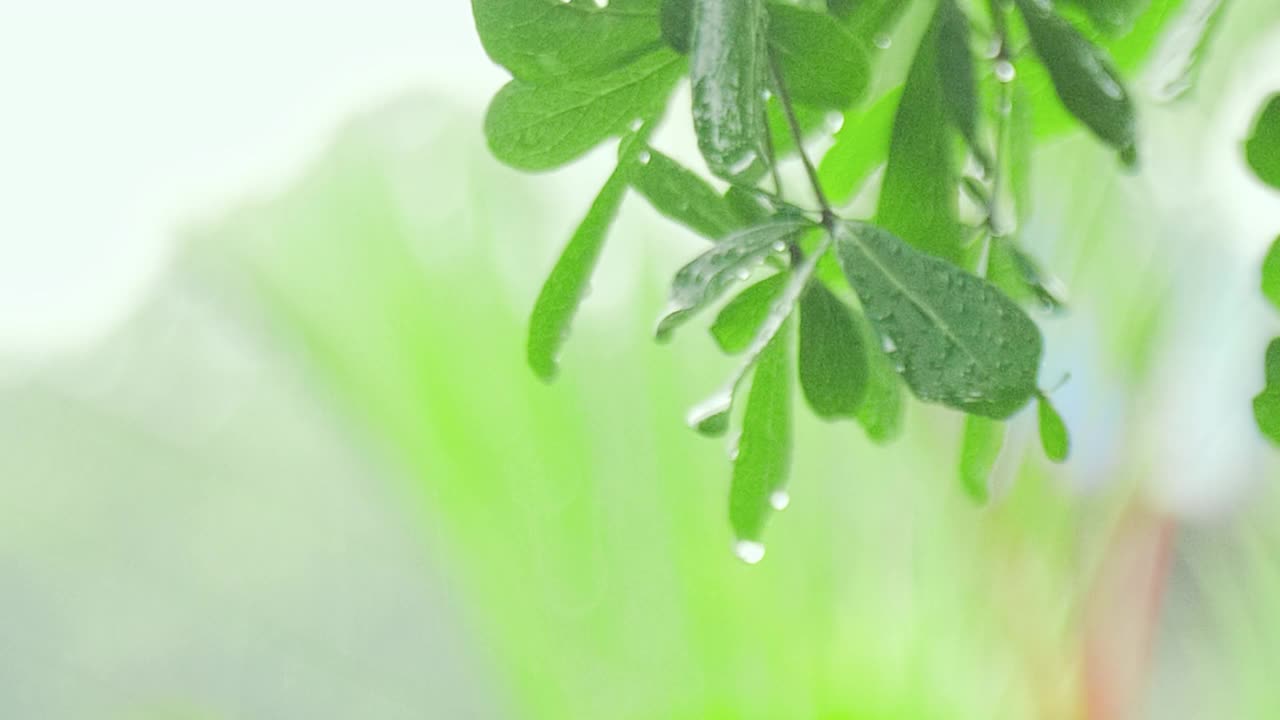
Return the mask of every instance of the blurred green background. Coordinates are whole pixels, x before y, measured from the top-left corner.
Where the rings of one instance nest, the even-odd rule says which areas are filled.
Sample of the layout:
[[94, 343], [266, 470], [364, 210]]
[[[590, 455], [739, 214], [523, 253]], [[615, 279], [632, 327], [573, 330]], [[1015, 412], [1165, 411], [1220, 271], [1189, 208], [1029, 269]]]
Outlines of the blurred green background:
[[[1272, 669], [1280, 659], [1280, 509], [1274, 455], [1253, 429], [1248, 400], [1263, 382], [1257, 360], [1277, 324], [1256, 289], [1259, 258], [1280, 226], [1280, 200], [1250, 179], [1238, 151], [1255, 109], [1280, 82], [1280, 11], [1271, 0], [1233, 1], [1194, 92], [1172, 103], [1158, 101], [1175, 59], [1158, 57], [1139, 80], [1147, 162], [1130, 176], [1087, 137], [1071, 136], [1039, 149], [1029, 246], [1071, 289], [1071, 313], [1046, 319], [1047, 378], [1072, 373], [1055, 398], [1073, 431], [1075, 455], [1061, 468], [1039, 458], [1031, 417], [1018, 417], [996, 471], [997, 501], [975, 509], [955, 481], [960, 418], [913, 402], [899, 442], [875, 448], [855, 424], [822, 424], [800, 411], [791, 506], [770, 525], [766, 560], [746, 567], [729, 552], [726, 447], [688, 431], [681, 419], [730, 366], [696, 330], [663, 347], [649, 339], [670, 276], [701, 244], [630, 197], [553, 386], [538, 384], [522, 363], [526, 315], [543, 275], [609, 166], [610, 148], [557, 175], [521, 176], [488, 158], [480, 128], [484, 99], [501, 81], [474, 41], [465, 4], [321, 12], [288, 72], [269, 73], [300, 13], [279, 11], [250, 33], [251, 8], [228, 6], [203, 33], [136, 1], [116, 28], [142, 37], [249, 33], [266, 71], [242, 58], [217, 81], [254, 90], [217, 97], [273, 131], [216, 135], [214, 120], [181, 124], [158, 97], [136, 92], [137, 127], [164, 120], [165, 143], [126, 133], [138, 158], [85, 155], [97, 184], [74, 180], [45, 214], [32, 211], [57, 184], [22, 180], [47, 157], [28, 148], [28, 165], [7, 172], [3, 256], [11, 277], [0, 368], [0, 718], [1080, 718], [1268, 718], [1280, 716]], [[202, 143], [277, 154], [233, 168], [193, 154], [181, 176], [227, 175], [217, 188], [138, 199], [158, 224], [95, 214], [134, 183], [166, 184], [173, 150]], [[322, 84], [343, 58], [372, 70], [339, 74], [322, 102], [270, 90]], [[34, 125], [44, 112], [38, 72], [14, 115]], [[10, 28], [54, 27], [62, 9], [14, 12]], [[83, 278], [131, 272], [142, 278], [115, 295]], [[665, 148], [692, 158], [692, 139], [679, 127], [664, 135]], [[35, 146], [65, 161], [57, 124]], [[0, 121], [13, 147], [24, 134], [20, 121]], [[69, 341], [32, 332], [64, 323]], [[167, 73], [204, 59], [198, 46]]]

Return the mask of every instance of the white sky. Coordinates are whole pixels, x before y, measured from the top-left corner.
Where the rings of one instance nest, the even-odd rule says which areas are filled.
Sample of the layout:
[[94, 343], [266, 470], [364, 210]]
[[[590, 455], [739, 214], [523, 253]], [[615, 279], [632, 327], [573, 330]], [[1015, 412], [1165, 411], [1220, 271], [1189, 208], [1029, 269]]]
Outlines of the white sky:
[[28, 3], [4, 0], [0, 14], [0, 355], [39, 355], [82, 347], [107, 331], [138, 302], [172, 250], [175, 227], [187, 218], [226, 207], [245, 194], [272, 188], [322, 148], [331, 133], [349, 114], [411, 89], [434, 87], [478, 107], [501, 81], [502, 73], [487, 64], [476, 40], [465, 0], [370, 0], [356, 1], [166, 0], [44, 0]]

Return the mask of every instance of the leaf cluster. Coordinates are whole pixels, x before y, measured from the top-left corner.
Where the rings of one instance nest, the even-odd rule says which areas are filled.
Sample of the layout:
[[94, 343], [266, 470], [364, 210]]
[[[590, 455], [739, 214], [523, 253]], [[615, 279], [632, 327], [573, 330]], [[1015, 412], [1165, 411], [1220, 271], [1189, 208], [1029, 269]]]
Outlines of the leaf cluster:
[[[689, 424], [707, 435], [721, 435], [739, 423], [730, 493], [730, 520], [744, 560], [759, 560], [768, 515], [786, 505], [792, 438], [793, 382], [818, 418], [857, 421], [877, 443], [894, 439], [906, 404], [905, 394], [967, 414], [959, 466], [964, 488], [981, 499], [1004, 439], [1003, 422], [1036, 399], [1043, 445], [1050, 460], [1065, 460], [1069, 444], [1064, 423], [1037, 384], [1044, 342], [1027, 308], [1057, 312], [1065, 303], [1058, 285], [1022, 247], [1018, 231], [1030, 211], [1028, 181], [1035, 129], [1031, 96], [1037, 76], [1052, 86], [1057, 104], [1131, 165], [1138, 159], [1134, 104], [1104, 44], [1143, 24], [1138, 2], [1078, 1], [1059, 9], [1046, 0], [836, 0], [800, 3], [777, 0], [472, 0], [477, 29], [489, 55], [513, 75], [490, 105], [484, 128], [493, 154], [515, 168], [543, 171], [570, 162], [610, 138], [620, 138], [616, 165], [549, 275], [532, 311], [528, 361], [540, 378], [549, 379], [624, 195], [633, 190], [665, 216], [712, 242], [677, 271], [656, 335], [664, 341], [700, 312], [719, 306], [709, 330], [719, 348], [738, 362], [724, 385], [690, 412]], [[692, 92], [688, 116], [708, 178], [653, 146], [676, 84], [686, 76]], [[874, 216], [856, 219], [841, 211], [882, 167]], [[779, 165], [798, 161], [808, 178], [809, 208], [784, 190]], [[816, 164], [807, 154], [826, 117], [840, 121], [824, 155]], [[898, 38], [920, 39], [906, 65], [885, 62], [886, 50]], [[1147, 13], [1165, 13], [1178, 0], [1153, 0]]]

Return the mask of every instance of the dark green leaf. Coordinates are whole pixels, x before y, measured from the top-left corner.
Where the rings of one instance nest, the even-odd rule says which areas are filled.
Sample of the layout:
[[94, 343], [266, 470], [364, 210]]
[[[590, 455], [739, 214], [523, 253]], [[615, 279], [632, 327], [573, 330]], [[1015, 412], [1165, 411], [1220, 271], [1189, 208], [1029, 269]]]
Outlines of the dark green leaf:
[[757, 329], [754, 337], [737, 369], [724, 386], [708, 399], [691, 410], [688, 419], [689, 424], [703, 434], [715, 435], [721, 433], [727, 426], [737, 388], [790, 318], [801, 295], [814, 275], [820, 258], [830, 249], [831, 239], [824, 232], [817, 248], [788, 273], [786, 283]]
[[608, 229], [617, 215], [628, 185], [625, 166], [620, 165], [608, 179], [596, 198], [548, 277], [537, 299], [531, 316], [527, 348], [528, 363], [538, 377], [549, 382], [557, 373], [559, 352], [568, 335], [570, 324], [589, 288], [590, 279], [604, 244]]
[[898, 363], [905, 380], [919, 398], [999, 420], [1020, 409], [1036, 391], [1036, 380], [1043, 343], [1038, 329], [1026, 314], [994, 286], [941, 260], [916, 251], [889, 232], [866, 223], [842, 222], [835, 227], [840, 263], [873, 325], [893, 346], [886, 348]]
[[803, 295], [800, 304], [800, 320], [798, 362], [799, 377], [806, 400], [815, 413], [824, 419], [851, 418], [855, 416], [866, 392], [868, 370], [867, 349], [848, 307], [837, 298], [820, 282], [814, 282]]
[[1120, 77], [1103, 51], [1086, 39], [1068, 22], [1054, 13], [1051, 7], [1039, 0], [1016, 0], [1026, 22], [1034, 49], [1048, 71], [1056, 91], [1064, 106], [1099, 138], [1119, 151], [1127, 163], [1136, 158], [1136, 125], [1133, 105]]
[[990, 476], [994, 468], [1004, 444], [1006, 427], [1003, 422], [976, 415], [968, 415], [965, 419], [961, 448], [959, 470], [962, 486], [970, 497], [977, 502], [985, 503], [989, 497]]
[[750, 286], [727, 303], [718, 314], [709, 330], [720, 349], [727, 354], [736, 354], [746, 350], [786, 284], [788, 274], [778, 273]]
[[946, 113], [948, 118], [976, 152], [983, 153], [978, 141], [977, 126], [979, 113], [977, 87], [972, 53], [970, 47], [970, 29], [968, 19], [954, 0], [941, 0], [937, 12], [937, 63]]
[[1262, 266], [1262, 276], [1261, 285], [1263, 294], [1275, 307], [1280, 308], [1280, 236], [1271, 245], [1264, 259]]
[[902, 95], [902, 87], [892, 89], [861, 112], [846, 112], [843, 127], [836, 133], [834, 143], [824, 155], [819, 167], [819, 176], [827, 196], [835, 203], [846, 203], [876, 167], [885, 162], [888, 152], [894, 121]]
[[1261, 432], [1274, 443], [1280, 445], [1280, 338], [1275, 338], [1267, 347], [1265, 359], [1265, 370], [1266, 384], [1262, 392], [1253, 399], [1253, 406], [1255, 419]]
[[794, 101], [820, 108], [842, 110], [853, 104], [865, 91], [869, 80], [870, 68], [864, 49], [857, 39], [829, 14], [811, 11], [791, 5], [773, 4], [769, 6], [769, 44], [777, 59], [788, 90]]
[[508, 69], [516, 79], [531, 83], [543, 83], [573, 76], [578, 77], [602, 74], [619, 69], [659, 46], [658, 0], [614, 0], [602, 9], [591, 2], [562, 2], [558, 0], [471, 0], [477, 30], [485, 50], [493, 60]]
[[695, 0], [690, 66], [692, 84], [694, 125], [699, 147], [710, 170], [718, 176], [737, 183], [752, 184], [765, 172], [765, 134], [764, 91], [767, 86], [767, 14], [762, 0]]
[[658, 324], [656, 334], [659, 342], [668, 339], [672, 331], [691, 315], [720, 297], [734, 282], [743, 280], [771, 254], [785, 250], [785, 244], [791, 236], [805, 228], [809, 223], [800, 219], [780, 218], [732, 234], [679, 270], [674, 278], [669, 305]]
[[[895, 440], [901, 429], [904, 410], [904, 402], [900, 378], [890, 358], [884, 352], [868, 352], [868, 365], [867, 389], [862, 402], [858, 409], [856, 419], [873, 442], [883, 445]], [[871, 349], [880, 346], [880, 338], [865, 317], [858, 313], [853, 313], [866, 348]]]
[[958, 207], [957, 175], [954, 167], [952, 137], [947, 124], [938, 121], [947, 114], [938, 64], [937, 40], [940, 18], [936, 16], [922, 42], [908, 76], [895, 119], [876, 220], [879, 224], [918, 248], [933, 255], [957, 262], [961, 256], [960, 227], [957, 219]]
[[1280, 93], [1271, 97], [1255, 121], [1252, 133], [1245, 146], [1246, 156], [1249, 164], [1258, 177], [1271, 186], [1280, 189]]
[[683, 54], [687, 54], [690, 48], [691, 40], [691, 30], [694, 0], [662, 0], [660, 15], [660, 26], [663, 39], [674, 49]]
[[653, 116], [661, 110], [671, 89], [683, 71], [683, 60], [672, 51], [663, 50], [645, 56], [636, 62], [608, 74], [587, 78], [572, 78], [554, 84], [534, 85], [515, 80], [503, 87], [492, 100], [485, 119], [485, 132], [491, 152], [502, 162], [522, 170], [547, 170], [566, 163], [582, 155], [609, 137], [622, 134], [638, 119]]
[[713, 188], [695, 174], [667, 156], [651, 148], [647, 148], [638, 155], [631, 173], [632, 186], [642, 195], [663, 215], [686, 226], [705, 237], [712, 239], [722, 238], [742, 225], [725, 199]]
[[759, 224], [769, 217], [771, 210], [754, 190], [735, 185], [729, 187], [724, 195], [724, 199], [737, 219], [740, 226]]
[[1065, 461], [1069, 455], [1070, 449], [1070, 440], [1067, 428], [1061, 417], [1047, 397], [1040, 395], [1038, 410], [1039, 432], [1043, 449], [1047, 458], [1054, 462], [1060, 463]]
[[[786, 507], [781, 500], [789, 473], [791, 454], [791, 418], [790, 335], [784, 327], [770, 342], [759, 358], [753, 377], [734, 463], [729, 505], [731, 525], [739, 542], [759, 542], [767, 519], [775, 505]], [[746, 560], [758, 559], [759, 547], [746, 547], [740, 544], [737, 552]]]

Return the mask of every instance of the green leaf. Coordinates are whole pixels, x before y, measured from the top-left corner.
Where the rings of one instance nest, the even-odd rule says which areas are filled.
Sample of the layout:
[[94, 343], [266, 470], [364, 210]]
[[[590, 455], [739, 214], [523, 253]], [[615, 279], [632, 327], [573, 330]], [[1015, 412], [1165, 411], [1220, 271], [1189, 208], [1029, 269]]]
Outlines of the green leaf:
[[791, 236], [810, 225], [807, 221], [791, 218], [778, 218], [732, 234], [679, 270], [674, 278], [669, 304], [658, 324], [656, 334], [658, 341], [666, 341], [674, 330], [691, 315], [717, 299], [735, 282], [744, 279], [771, 254], [787, 250], [785, 244]]
[[770, 215], [772, 211], [761, 198], [755, 189], [749, 189], [742, 186], [733, 185], [728, 188], [723, 196], [724, 200], [736, 217], [740, 226], [758, 224], [765, 221]]
[[[867, 388], [857, 412], [856, 419], [873, 442], [883, 445], [893, 441], [900, 434], [903, 417], [904, 404], [900, 378], [890, 358], [884, 352], [868, 352], [868, 365]], [[880, 339], [866, 318], [859, 313], [853, 313], [863, 340], [864, 347], [872, 348], [880, 346]]]
[[826, 109], [842, 110], [852, 105], [866, 91], [870, 74], [870, 65], [862, 44], [831, 15], [790, 5], [770, 4], [769, 9], [769, 41], [792, 99], [798, 103]]
[[1043, 449], [1047, 458], [1052, 461], [1058, 463], [1064, 462], [1068, 458], [1070, 449], [1070, 440], [1067, 428], [1060, 415], [1046, 396], [1042, 394], [1039, 398], [1038, 409], [1039, 432]]
[[1275, 338], [1268, 346], [1265, 357], [1265, 372], [1266, 384], [1262, 392], [1255, 396], [1253, 403], [1254, 416], [1260, 430], [1272, 442], [1280, 445], [1280, 338]]
[[884, 163], [887, 156], [896, 113], [902, 96], [902, 87], [900, 86], [886, 93], [861, 112], [846, 112], [843, 126], [835, 135], [833, 144], [824, 155], [819, 166], [819, 177], [825, 192], [833, 203], [846, 203], [875, 168]]
[[473, 17], [482, 43], [490, 58], [511, 72], [515, 78], [531, 83], [543, 83], [565, 78], [598, 75], [619, 69], [660, 46], [657, 0], [614, 0], [602, 8], [591, 2], [563, 2], [559, 0], [472, 0]]
[[983, 154], [978, 140], [977, 127], [979, 113], [978, 94], [972, 53], [970, 47], [970, 29], [968, 19], [954, 0], [941, 0], [938, 7], [936, 40], [937, 44], [937, 63], [945, 109], [948, 118], [975, 151]]
[[1250, 138], [1246, 141], [1245, 150], [1247, 161], [1258, 177], [1270, 186], [1280, 189], [1280, 94], [1276, 94], [1269, 99], [1255, 121]]
[[[739, 542], [759, 542], [767, 519], [776, 505], [786, 507], [782, 499], [790, 468], [792, 436], [791, 420], [790, 335], [784, 327], [769, 343], [761, 355], [754, 372], [733, 468], [729, 507], [731, 525]], [[738, 554], [748, 561], [757, 560], [762, 547], [752, 548], [738, 544]]]
[[668, 49], [645, 56], [636, 62], [604, 75], [586, 78], [572, 78], [553, 84], [535, 85], [517, 80], [510, 82], [495, 95], [486, 114], [484, 129], [492, 153], [505, 164], [524, 170], [544, 170], [557, 167], [575, 159], [610, 137], [622, 134], [638, 119], [651, 117], [661, 111], [669, 93], [683, 71], [683, 59]]
[[1261, 286], [1263, 294], [1275, 307], [1280, 308], [1280, 237], [1277, 237], [1271, 245], [1263, 261]]
[[727, 354], [737, 354], [746, 350], [786, 284], [788, 275], [780, 272], [750, 286], [732, 299], [721, 309], [710, 328], [710, 332], [720, 349]]
[[897, 111], [879, 201], [876, 222], [918, 248], [933, 255], [957, 262], [961, 255], [961, 233], [957, 218], [958, 208], [957, 174], [954, 168], [952, 138], [947, 124], [939, 121], [947, 115], [938, 63], [936, 38], [940, 30], [941, 15], [935, 15], [912, 64]]
[[767, 14], [762, 0], [695, 0], [690, 65], [692, 86], [694, 126], [700, 151], [713, 174], [736, 183], [752, 185], [765, 172], [765, 100], [763, 94], [767, 86]]
[[1133, 24], [1136, 19], [1150, 4], [1150, 0], [1069, 0], [1070, 4], [1074, 5], [1082, 9], [1099, 29], [1109, 33], [1118, 34], [1127, 31]]
[[990, 477], [1004, 444], [1006, 429], [1003, 422], [980, 416], [968, 415], [965, 419], [961, 448], [959, 471], [962, 486], [971, 499], [984, 504], [989, 498]]
[[625, 165], [620, 164], [603, 186], [546, 280], [536, 301], [531, 315], [527, 348], [528, 363], [538, 377], [546, 381], [553, 380], [558, 369], [558, 355], [568, 335], [570, 325], [578, 307], [588, 292], [591, 277], [605, 241], [608, 229], [616, 217], [628, 185]]
[[1027, 25], [1033, 47], [1048, 71], [1058, 96], [1067, 110], [1093, 131], [1096, 136], [1119, 151], [1127, 164], [1136, 161], [1136, 124], [1133, 105], [1120, 77], [1103, 51], [1086, 39], [1068, 22], [1054, 13], [1051, 7], [1039, 0], [1016, 0]]
[[819, 260], [831, 247], [831, 237], [824, 232], [816, 249], [788, 273], [785, 285], [759, 326], [752, 341], [738, 367], [725, 385], [709, 398], [691, 409], [687, 423], [703, 434], [712, 435], [722, 434], [727, 428], [734, 398], [738, 387], [791, 316], [800, 297], [815, 273]]
[[662, 0], [660, 12], [660, 28], [663, 39], [671, 47], [682, 54], [686, 54], [690, 51], [691, 39], [691, 31], [694, 0]]
[[971, 413], [1001, 419], [1019, 410], [1036, 391], [1036, 380], [1043, 344], [1039, 330], [1025, 313], [994, 286], [937, 258], [916, 251], [889, 232], [871, 225], [846, 221], [835, 225], [839, 262], [876, 329], [892, 346], [885, 349], [895, 358], [908, 385], [923, 401], [939, 403]]
[[1043, 271], [1032, 257], [1022, 250], [1010, 238], [999, 237], [992, 238], [989, 250], [987, 276], [990, 281], [1011, 297], [1020, 301], [1034, 301], [1046, 310], [1055, 312], [1062, 310], [1066, 302], [1060, 282]]
[[837, 298], [820, 282], [813, 282], [800, 300], [800, 319], [798, 361], [799, 378], [806, 400], [815, 413], [825, 419], [854, 418], [866, 392], [868, 370], [866, 346], [848, 307]]
[[669, 157], [651, 148], [647, 148], [637, 156], [630, 176], [633, 187], [662, 215], [686, 226], [703, 236], [712, 239], [722, 238], [743, 225], [727, 202], [717, 191], [698, 176]]

